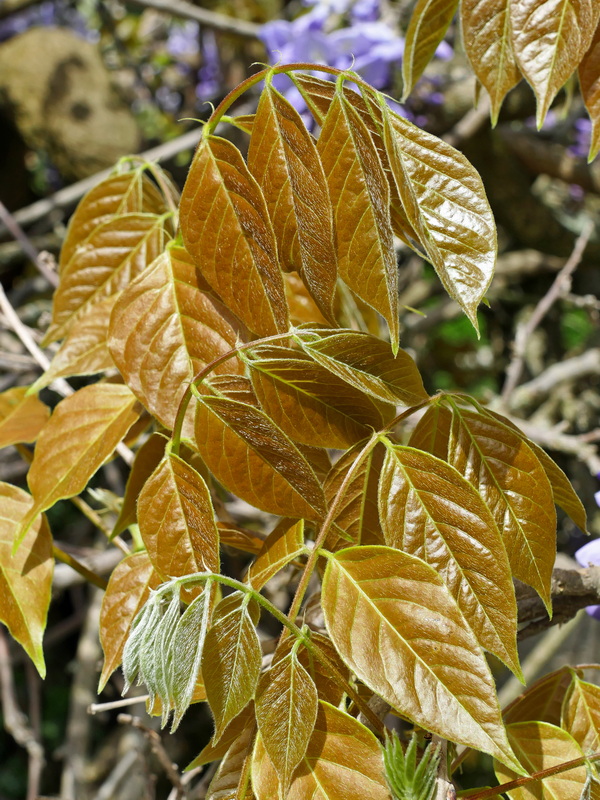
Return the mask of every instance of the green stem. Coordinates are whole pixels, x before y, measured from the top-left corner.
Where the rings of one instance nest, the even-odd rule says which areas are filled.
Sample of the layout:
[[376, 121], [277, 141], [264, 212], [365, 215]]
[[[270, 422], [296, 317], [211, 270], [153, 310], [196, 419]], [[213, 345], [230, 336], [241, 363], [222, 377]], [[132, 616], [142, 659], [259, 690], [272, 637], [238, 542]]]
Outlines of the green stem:
[[157, 592], [167, 592], [171, 585], [175, 583], [182, 586], [187, 584], [209, 580], [221, 583], [249, 595], [276, 619], [300, 641], [315, 658], [323, 664], [335, 680], [349, 696], [379, 734], [383, 736], [385, 727], [382, 722], [341, 673], [325, 652], [288, 617], [262, 595], [252, 587], [235, 579], [215, 573], [196, 573], [182, 577], [174, 579]]
[[501, 794], [523, 786], [570, 770], [583, 765], [588, 761], [600, 759], [600, 751], [588, 756], [583, 756], [546, 769], [535, 773], [530, 776], [518, 778], [514, 780], [500, 785], [496, 787], [485, 789], [478, 793], [469, 796], [469, 800], [488, 800], [497, 797]]

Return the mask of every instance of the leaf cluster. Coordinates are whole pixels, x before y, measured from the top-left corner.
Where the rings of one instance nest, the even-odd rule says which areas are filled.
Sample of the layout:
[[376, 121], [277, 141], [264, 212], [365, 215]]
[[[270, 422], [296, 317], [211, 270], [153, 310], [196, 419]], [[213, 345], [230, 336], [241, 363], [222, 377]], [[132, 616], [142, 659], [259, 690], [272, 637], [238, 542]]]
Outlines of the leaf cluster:
[[[380, 739], [385, 727], [368, 702], [376, 697], [410, 725], [495, 756], [501, 778], [538, 772], [548, 764], [528, 754], [551, 738], [553, 757], [565, 762], [597, 748], [598, 716], [580, 712], [580, 704], [595, 708], [595, 692], [571, 679], [568, 709], [561, 720], [503, 718], [486, 654], [493, 653], [520, 678], [514, 577], [533, 587], [549, 608], [558, 504], [585, 530], [585, 512], [563, 471], [512, 423], [466, 396], [450, 393], [428, 396], [414, 358], [401, 348], [394, 235], [431, 261], [443, 285], [476, 327], [476, 310], [492, 278], [496, 249], [495, 226], [480, 178], [462, 154], [390, 111], [383, 97], [363, 82], [356, 93], [344, 84], [357, 76], [334, 71], [335, 81], [324, 81], [297, 67], [276, 67], [246, 81], [216, 109], [206, 125], [181, 197], [160, 168], [129, 158], [85, 197], [70, 222], [47, 341], [63, 340], [48, 370], [32, 387], [0, 395], [1, 444], [36, 442], [28, 480], [30, 493], [2, 484], [0, 617], [43, 673], [42, 637], [50, 595], [53, 539], [43, 513], [61, 499], [75, 497], [116, 451], [134, 459], [113, 532], [130, 551], [110, 576], [102, 607], [100, 635], [105, 655], [100, 690], [122, 661], [126, 684], [141, 680], [149, 691], [149, 710], [177, 726], [191, 703], [207, 701], [215, 721], [215, 736], [192, 764], [222, 759], [208, 792], [210, 798], [390, 800]], [[235, 98], [263, 78], [265, 82], [256, 113], [239, 124], [250, 136], [247, 157], [214, 130]], [[430, 794], [437, 762], [426, 754], [417, 766], [414, 740], [402, 756], [397, 742], [389, 774], [412, 780], [416, 798]], [[265, 536], [232, 522], [222, 501], [227, 492], [278, 518]], [[276, 72], [286, 72], [301, 92], [321, 129], [316, 140], [271, 81]], [[50, 415], [36, 393], [59, 377], [100, 374], [98, 379], [61, 401]], [[287, 613], [272, 604], [263, 588], [282, 571], [298, 575], [296, 594]], [[272, 652], [264, 655], [257, 631], [261, 610], [277, 619], [283, 630]], [[253, 555], [246, 574], [231, 576], [221, 570], [221, 546]], [[584, 767], [567, 775], [580, 789], [588, 776]], [[320, 578], [321, 597], [306, 598], [309, 582]], [[403, 423], [415, 414], [411, 433]]]
[[524, 78], [534, 90], [537, 104], [537, 125], [541, 127], [552, 102], [561, 88], [577, 74], [583, 99], [593, 125], [589, 157], [591, 161], [600, 149], [600, 6], [593, 0], [559, 0], [550, 4], [537, 0], [488, 0], [483, 4], [475, 0], [418, 0], [408, 25], [402, 69], [404, 84], [403, 100], [408, 96], [429, 62], [458, 10], [464, 48], [479, 85], [485, 89], [490, 99], [492, 123], [496, 123], [505, 95]]

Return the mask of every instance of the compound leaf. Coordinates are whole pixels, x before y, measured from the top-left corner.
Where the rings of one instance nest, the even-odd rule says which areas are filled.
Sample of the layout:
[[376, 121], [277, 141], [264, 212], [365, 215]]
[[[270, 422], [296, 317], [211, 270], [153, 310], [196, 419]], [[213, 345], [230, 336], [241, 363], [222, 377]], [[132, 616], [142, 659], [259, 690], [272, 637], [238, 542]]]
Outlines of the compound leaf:
[[393, 353], [398, 350], [399, 332], [398, 275], [390, 216], [390, 189], [376, 149], [367, 127], [341, 90], [337, 90], [324, 119], [317, 146], [325, 172], [334, 209], [339, 271], [341, 278], [358, 296], [382, 315], [388, 323]]
[[366, 394], [383, 402], [410, 406], [419, 404], [428, 399], [419, 371], [413, 359], [404, 351], [400, 349], [395, 356], [388, 343], [371, 334], [357, 331], [320, 329], [313, 331], [298, 330], [294, 338], [312, 358], [331, 372]]
[[[389, 800], [390, 795], [384, 775], [382, 752], [374, 735], [357, 720], [342, 711], [323, 701], [319, 701], [316, 723], [304, 756], [294, 774], [290, 788], [285, 796], [287, 800]], [[252, 781], [257, 800], [273, 800], [281, 796], [277, 773], [266, 750], [260, 733], [256, 740], [252, 766]]]
[[[324, 511], [323, 492], [315, 472], [298, 448], [269, 418], [263, 411], [248, 403], [231, 398], [230, 379], [217, 377], [211, 381], [211, 388], [223, 391], [218, 395], [204, 395], [196, 404], [195, 439], [199, 452], [209, 469], [226, 488], [256, 507], [278, 515], [313, 519]], [[240, 378], [236, 381], [245, 391], [242, 395], [247, 401], [250, 386]]]
[[259, 677], [262, 660], [262, 654], [255, 626], [258, 620], [259, 608], [254, 600], [248, 601], [248, 596], [240, 592], [235, 592], [223, 599], [216, 607], [212, 625], [206, 637], [202, 659], [202, 671], [208, 702], [215, 718], [214, 740], [218, 741], [230, 723], [252, 699]]
[[15, 535], [22, 520], [32, 508], [32, 499], [25, 491], [6, 483], [0, 483], [0, 621], [7, 626], [13, 638], [23, 646], [43, 679], [46, 671], [42, 646], [42, 642], [51, 595], [53, 570], [52, 537], [45, 516], [37, 514], [18, 551], [13, 556], [12, 552], [15, 542]]
[[333, 215], [325, 174], [312, 137], [306, 128], [299, 113], [270, 83], [262, 92], [253, 125], [248, 154], [248, 167], [263, 190], [277, 239], [279, 254], [284, 269], [298, 271], [322, 313], [331, 322], [335, 322], [333, 303], [336, 289], [337, 269]]
[[253, 386], [262, 407], [276, 425], [296, 441], [309, 446], [345, 449], [368, 436], [372, 429], [379, 429], [392, 418], [394, 409], [389, 405], [384, 407], [310, 357], [307, 353], [287, 347], [262, 345], [245, 354], [244, 360], [250, 367]]
[[464, 47], [474, 72], [490, 97], [492, 125], [496, 124], [501, 106], [505, 96], [521, 79], [521, 73], [514, 53], [510, 20], [510, 0], [461, 0], [461, 22]]
[[28, 475], [28, 482], [34, 501], [34, 505], [24, 521], [22, 532], [38, 513], [49, 508], [60, 499], [71, 497], [83, 491], [92, 476], [112, 454], [129, 429], [139, 417], [137, 400], [128, 388], [121, 384], [104, 383], [86, 386], [60, 402], [38, 437], [33, 460]]
[[264, 197], [241, 154], [230, 141], [209, 135], [202, 139], [196, 152], [182, 195], [180, 209], [180, 223], [185, 246], [204, 278], [230, 310], [252, 331], [261, 337], [288, 330], [288, 315], [283, 280], [278, 261], [276, 240]]
[[433, 56], [443, 38], [456, 11], [458, 4], [458, 0], [418, 0], [412, 12], [406, 35], [402, 64], [403, 90], [401, 103], [407, 98]]
[[302, 554], [305, 550], [304, 537], [304, 520], [281, 519], [265, 540], [259, 553], [249, 569], [248, 581], [257, 592], [276, 574], [295, 558]]
[[266, 751], [277, 773], [283, 796], [287, 795], [293, 772], [304, 756], [316, 721], [318, 706], [317, 689], [311, 677], [299, 661], [294, 650], [285, 657], [272, 664], [271, 669], [262, 676], [257, 686], [255, 704], [258, 727]]
[[[583, 753], [571, 735], [560, 728], [545, 722], [530, 721], [510, 724], [506, 727], [510, 743], [519, 760], [528, 773], [538, 772], [581, 757]], [[583, 765], [559, 774], [508, 792], [511, 800], [581, 800], [583, 787], [586, 781], [587, 768]], [[495, 762], [494, 767], [498, 779], [501, 783], [514, 780], [518, 775], [506, 766]]]
[[357, 677], [401, 714], [421, 726], [443, 737], [484, 751], [520, 770], [506, 737], [490, 671], [479, 645], [450, 592], [434, 568], [414, 556], [387, 547], [369, 546], [347, 548], [329, 557], [323, 581], [322, 603], [326, 626], [333, 643], [347, 665]]
[[132, 623], [148, 598], [151, 589], [156, 589], [163, 579], [154, 569], [146, 552], [129, 554], [113, 569], [101, 606], [99, 634], [104, 654], [104, 662], [98, 688], [98, 694], [102, 691], [112, 673], [121, 663], [124, 647], [130, 631]]
[[389, 445], [379, 481], [379, 511], [386, 544], [418, 557], [434, 567], [449, 589], [481, 646], [493, 653], [515, 673], [521, 675], [516, 643], [517, 623], [517, 609], [511, 573], [501, 535], [491, 513], [475, 489], [456, 469], [432, 455], [409, 447]]
[[[235, 347], [236, 333], [204, 291], [201, 276], [185, 249], [172, 244], [135, 280], [126, 288], [115, 305], [111, 321], [109, 346], [115, 362], [127, 384], [149, 411], [168, 429], [172, 429], [179, 403], [189, 382], [210, 362]], [[215, 369], [216, 373], [235, 373], [243, 369], [238, 359], [231, 359]]]
[[0, 393], [0, 448], [19, 443], [34, 441], [46, 423], [50, 414], [50, 410], [36, 395], [28, 394], [28, 387], [14, 387]]
[[156, 570], [162, 575], [168, 577], [178, 577], [197, 572], [219, 572], [219, 537], [209, 491], [202, 477], [189, 464], [168, 451], [145, 484], [139, 496], [137, 510], [140, 532], [150, 558]]
[[551, 103], [557, 93], [570, 77], [585, 55], [592, 41], [600, 13], [600, 7], [592, 0], [554, 0], [542, 3], [537, 0], [511, 0], [510, 11], [514, 50], [522, 73], [534, 90], [537, 102], [537, 127], [541, 128]]

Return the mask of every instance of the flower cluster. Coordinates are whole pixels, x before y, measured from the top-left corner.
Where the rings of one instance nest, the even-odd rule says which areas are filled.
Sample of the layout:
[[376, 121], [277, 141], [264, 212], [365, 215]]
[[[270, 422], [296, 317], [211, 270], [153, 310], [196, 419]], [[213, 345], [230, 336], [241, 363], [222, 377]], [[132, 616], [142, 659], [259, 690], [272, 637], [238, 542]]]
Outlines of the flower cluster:
[[[584, 568], [592, 566], [600, 566], [600, 539], [595, 539], [578, 549], [575, 553], [575, 557], [580, 566]], [[600, 621], [600, 605], [594, 605], [586, 608], [587, 613]], [[600, 491], [595, 493], [595, 501], [600, 508]], [[600, 472], [597, 476], [600, 481]]]

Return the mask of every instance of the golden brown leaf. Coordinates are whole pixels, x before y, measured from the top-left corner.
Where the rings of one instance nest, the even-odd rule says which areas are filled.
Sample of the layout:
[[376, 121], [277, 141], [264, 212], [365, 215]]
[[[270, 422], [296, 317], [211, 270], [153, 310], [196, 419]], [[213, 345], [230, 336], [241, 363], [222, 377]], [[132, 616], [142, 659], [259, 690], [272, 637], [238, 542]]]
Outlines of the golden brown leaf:
[[0, 393], [0, 448], [19, 443], [34, 441], [46, 423], [50, 414], [50, 410], [36, 395], [28, 394], [28, 387], [14, 387]]
[[[545, 722], [521, 722], [506, 726], [509, 740], [521, 763], [528, 773], [538, 772], [581, 757], [583, 753], [573, 738], [564, 730]], [[587, 768], [584, 765], [508, 792], [511, 800], [581, 800], [583, 787], [586, 781]], [[501, 783], [514, 780], [518, 775], [503, 764], [495, 762], [494, 767], [498, 779]]]
[[298, 271], [319, 308], [327, 319], [335, 323], [333, 306], [337, 279], [337, 261], [332, 206], [329, 196], [326, 177], [313, 140], [297, 111], [270, 83], [262, 92], [253, 125], [248, 154], [248, 167], [263, 190], [277, 239], [279, 254], [283, 269]]
[[167, 452], [143, 487], [138, 499], [137, 512], [140, 531], [150, 559], [156, 570], [165, 577], [178, 577], [197, 572], [219, 572], [219, 537], [209, 491], [202, 477], [190, 466], [179, 457]]
[[322, 585], [322, 603], [327, 629], [336, 648], [347, 665], [358, 678], [402, 715], [444, 738], [459, 742], [491, 754], [516, 769], [520, 769], [507, 740], [489, 667], [474, 635], [449, 591], [434, 568], [415, 557], [387, 547], [349, 547], [329, 557]]
[[404, 102], [433, 56], [438, 46], [442, 40], [455, 13], [458, 5], [458, 0], [418, 0], [413, 9], [407, 30], [402, 61], [402, 73], [404, 85], [401, 101]]
[[235, 145], [218, 137], [210, 136], [202, 139], [195, 155], [182, 195], [180, 210], [180, 223], [185, 246], [207, 282], [233, 313], [251, 330], [261, 337], [288, 330], [288, 316], [283, 281], [278, 262], [276, 241], [263, 194]]
[[18, 551], [13, 556], [12, 551], [21, 522], [32, 507], [31, 497], [21, 489], [6, 483], [0, 483], [0, 621], [6, 625], [14, 639], [21, 644], [31, 659], [43, 679], [46, 671], [42, 643], [51, 595], [54, 560], [52, 556], [52, 537], [45, 516], [39, 515], [29, 529]]
[[563, 667], [539, 679], [505, 709], [503, 713], [505, 724], [516, 722], [535, 721], [545, 722], [556, 725], [560, 725], [562, 704], [573, 678], [573, 670], [568, 667]]
[[110, 676], [121, 663], [124, 646], [130, 631], [132, 622], [148, 598], [151, 589], [156, 589], [163, 579], [156, 573], [146, 552], [129, 554], [113, 570], [102, 602], [99, 633], [104, 655], [104, 663], [98, 689], [98, 694], [103, 690]]
[[362, 299], [381, 314], [388, 323], [393, 352], [397, 352], [399, 336], [398, 277], [389, 209], [390, 201], [390, 189], [370, 133], [357, 112], [341, 91], [336, 91], [323, 123], [317, 146], [325, 172], [334, 209], [339, 274], [347, 285]]
[[287, 795], [293, 772], [304, 756], [316, 722], [318, 706], [317, 689], [311, 677], [299, 661], [295, 651], [292, 652], [272, 665], [269, 671], [263, 674], [257, 686], [255, 703], [258, 728], [266, 751], [276, 771], [283, 796]]
[[137, 399], [125, 385], [104, 383], [86, 386], [59, 403], [38, 438], [33, 460], [28, 475], [28, 482], [34, 501], [33, 507], [23, 522], [21, 535], [39, 512], [49, 508], [60, 499], [71, 497], [83, 491], [91, 477], [112, 454], [116, 447], [139, 416]]
[[252, 800], [253, 795], [250, 785], [250, 777], [249, 760], [251, 756], [255, 730], [255, 726], [247, 726], [230, 746], [207, 790], [206, 800]]
[[221, 521], [217, 523], [221, 544], [235, 548], [239, 550], [257, 555], [262, 549], [265, 539], [256, 532], [228, 522]]
[[[256, 507], [278, 515], [313, 519], [324, 511], [324, 499], [321, 487], [313, 469], [292, 441], [259, 409], [247, 403], [231, 399], [226, 393], [218, 395], [204, 396], [196, 404], [195, 438], [199, 452], [210, 470], [226, 488]], [[211, 388], [228, 388], [225, 378], [211, 380]], [[237, 382], [243, 387], [242, 379]], [[251, 388], [247, 382], [246, 391]]]
[[600, 6], [593, 0], [552, 0], [542, 3], [538, 0], [511, 0], [510, 12], [514, 51], [522, 73], [534, 90], [537, 102], [537, 126], [541, 127], [553, 99], [578, 66], [590, 46], [600, 13]]
[[165, 448], [168, 440], [164, 435], [155, 432], [144, 443], [137, 452], [126, 484], [122, 507], [112, 532], [113, 536], [119, 535], [131, 525], [137, 523], [137, 500], [144, 485], [156, 468], [163, 457]]
[[[115, 305], [111, 321], [109, 346], [115, 362], [128, 385], [150, 412], [168, 429], [172, 429], [179, 404], [189, 383], [207, 364], [235, 347], [236, 333], [223, 317], [209, 296], [203, 292], [200, 275], [184, 248], [174, 245], [169, 247], [143, 273], [126, 288]], [[216, 373], [234, 373], [243, 371], [241, 363], [234, 357], [215, 369]]]
[[517, 623], [517, 609], [509, 563], [500, 532], [491, 513], [475, 489], [456, 469], [432, 455], [409, 447], [390, 445], [382, 468], [379, 486], [379, 511], [386, 544], [420, 558], [435, 568], [452, 594], [481, 646], [494, 654], [516, 674], [521, 675], [516, 643]]
[[116, 298], [121, 291], [161, 253], [169, 236], [166, 226], [169, 215], [157, 215], [145, 213], [129, 213], [111, 218], [94, 229], [84, 246], [78, 248], [60, 276], [60, 282], [53, 299], [53, 321], [44, 339], [45, 344], [64, 337], [71, 329], [75, 322], [87, 314], [94, 305], [108, 297]]
[[272, 421], [294, 440], [306, 445], [339, 449], [345, 449], [368, 436], [372, 429], [378, 430], [394, 416], [394, 408], [390, 405], [385, 405], [372, 399], [327, 369], [301, 350], [266, 344], [252, 349], [244, 354], [244, 361], [249, 365], [254, 389], [262, 407]]
[[579, 64], [579, 80], [583, 99], [592, 122], [592, 132], [590, 144], [589, 160], [594, 159], [600, 150], [600, 21], [597, 26], [593, 39], [587, 52]]
[[269, 580], [295, 558], [305, 552], [304, 535], [304, 520], [281, 519], [265, 540], [257, 557], [250, 567], [247, 580], [255, 590], [259, 591]]
[[461, 22], [464, 47], [475, 74], [490, 96], [492, 125], [496, 124], [504, 96], [521, 80], [521, 73], [514, 53], [510, 20], [510, 0], [461, 0]]
[[224, 758], [227, 752], [234, 742], [244, 733], [247, 728], [256, 729], [256, 723], [254, 709], [254, 703], [252, 700], [229, 724], [218, 740], [212, 739], [202, 750], [198, 755], [186, 768], [186, 770], [191, 770], [195, 768]]
[[298, 330], [294, 338], [313, 359], [330, 371], [364, 393], [383, 402], [409, 406], [418, 404], [429, 398], [423, 386], [421, 375], [413, 359], [404, 351], [399, 349], [395, 356], [389, 344], [373, 335], [357, 331], [320, 329], [312, 331]]
[[[320, 700], [315, 727], [303, 759], [294, 774], [290, 789], [285, 796], [286, 800], [376, 800], [391, 800], [384, 774], [382, 751], [374, 735], [358, 721], [344, 712]], [[252, 765], [252, 781], [257, 800], [274, 800], [280, 796], [277, 774], [267, 753], [262, 738], [257, 735]]]
[[573, 680], [568, 697], [563, 706], [562, 715], [562, 727], [573, 737], [586, 755], [600, 750], [600, 687], [582, 680], [578, 676], [573, 676]]

